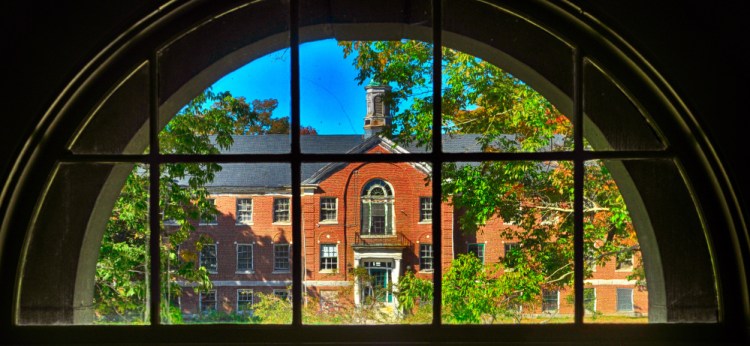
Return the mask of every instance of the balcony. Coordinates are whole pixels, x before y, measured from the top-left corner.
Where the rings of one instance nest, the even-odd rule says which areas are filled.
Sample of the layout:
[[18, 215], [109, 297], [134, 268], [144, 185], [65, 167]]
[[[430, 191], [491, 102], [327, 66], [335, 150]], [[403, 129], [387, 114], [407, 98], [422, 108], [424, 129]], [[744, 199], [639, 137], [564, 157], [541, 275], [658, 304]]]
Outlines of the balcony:
[[401, 233], [397, 233], [393, 235], [381, 235], [363, 234], [360, 232], [356, 232], [355, 235], [354, 244], [351, 246], [356, 249], [359, 248], [404, 248], [412, 246], [412, 242]]

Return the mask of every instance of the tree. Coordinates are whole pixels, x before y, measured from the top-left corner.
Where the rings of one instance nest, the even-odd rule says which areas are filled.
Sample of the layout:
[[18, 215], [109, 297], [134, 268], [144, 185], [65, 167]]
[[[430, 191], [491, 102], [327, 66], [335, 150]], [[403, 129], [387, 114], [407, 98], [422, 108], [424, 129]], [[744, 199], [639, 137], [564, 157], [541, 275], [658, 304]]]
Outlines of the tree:
[[[144, 322], [149, 316], [148, 238], [151, 234], [148, 219], [149, 166], [137, 164], [127, 179], [106, 226], [96, 272], [94, 301], [96, 318], [99, 322]], [[180, 321], [181, 313], [170, 306], [170, 301], [182, 291], [177, 281], [198, 283], [198, 289], [209, 289], [211, 285], [206, 268], [196, 266], [198, 255], [204, 245], [214, 241], [204, 235], [193, 240], [194, 220], [216, 216], [217, 211], [209, 200], [210, 194], [206, 187], [222, 167], [215, 163], [171, 163], [161, 165], [159, 174], [160, 208], [162, 231], [158, 235], [161, 243], [163, 308], [165, 318], [170, 322]], [[216, 154], [232, 145], [234, 135], [289, 133], [289, 118], [275, 118], [271, 116], [278, 104], [275, 99], [247, 101], [242, 97], [234, 97], [228, 92], [214, 92], [208, 89], [192, 100], [172, 119], [158, 135], [161, 153], [200, 154]], [[314, 128], [302, 128], [306, 134], [317, 134]], [[174, 226], [162, 227], [168, 219]]]
[[[503, 306], [508, 315], [521, 306], [539, 302], [541, 289], [558, 289], [573, 284], [573, 162], [504, 161], [447, 163], [443, 166], [442, 189], [444, 201], [451, 203], [460, 214], [459, 223], [464, 232], [499, 232], [483, 228], [491, 218], [499, 218], [516, 225], [499, 231], [505, 239], [519, 243], [519, 247], [500, 260], [505, 270], [490, 293], [498, 295], [484, 304], [474, 304], [474, 313], [464, 312], [461, 299], [445, 301], [456, 322], [478, 322], [481, 315], [497, 316], [496, 307]], [[524, 83], [498, 67], [480, 59], [452, 49], [442, 48], [442, 115], [444, 136], [475, 134], [478, 145], [484, 152], [555, 151], [572, 149], [572, 124], [548, 100]], [[394, 111], [392, 125], [382, 133], [400, 144], [413, 144], [429, 148], [431, 144], [433, 99], [431, 89], [432, 67], [432, 44], [416, 41], [339, 42], [345, 56], [354, 55], [354, 66], [359, 70], [357, 81], [361, 84], [368, 80], [392, 86], [392, 90], [385, 99]], [[590, 278], [592, 265], [628, 256], [639, 250], [636, 236], [623, 199], [606, 166], [600, 161], [586, 162], [584, 199], [586, 276]], [[458, 258], [450, 267], [468, 265], [467, 260]], [[450, 285], [455, 278], [446, 275], [445, 284]], [[635, 273], [643, 272], [636, 267]]]

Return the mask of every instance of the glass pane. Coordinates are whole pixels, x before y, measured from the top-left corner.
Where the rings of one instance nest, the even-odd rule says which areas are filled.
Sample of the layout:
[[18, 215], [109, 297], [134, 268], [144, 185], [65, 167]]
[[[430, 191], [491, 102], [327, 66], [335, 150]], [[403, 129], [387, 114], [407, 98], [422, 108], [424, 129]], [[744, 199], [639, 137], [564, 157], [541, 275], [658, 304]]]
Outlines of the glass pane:
[[[80, 154], [142, 154], [148, 149], [148, 136], [149, 98], [149, 62], [145, 62], [137, 68], [95, 107], [93, 113], [86, 121], [82, 129], [73, 140], [70, 149], [73, 153]], [[102, 136], [103, 132], [107, 136]]]
[[444, 242], [452, 239], [449, 250], [455, 255], [444, 269], [443, 284], [442, 320], [448, 324], [573, 323], [573, 179], [572, 162], [563, 161], [541, 162], [524, 161], [512, 162], [487, 162], [452, 162], [443, 166], [442, 189], [445, 200], [443, 214], [452, 214], [455, 224], [451, 234], [443, 236]]
[[[303, 136], [301, 140], [303, 153], [373, 153], [376, 147], [383, 147], [388, 153], [421, 152], [430, 151], [432, 116], [432, 57], [431, 30], [426, 20], [429, 16], [429, 1], [413, 1], [408, 9], [394, 1], [390, 6], [387, 1], [364, 11], [356, 3], [333, 2], [326, 13], [318, 12], [313, 3], [301, 2], [301, 24], [314, 23], [327, 15], [335, 25], [306, 27], [301, 31], [302, 41], [308, 41], [300, 46], [301, 123], [305, 132], [318, 136]], [[367, 31], [346, 24], [354, 22], [374, 23]], [[410, 25], [378, 22], [401, 18]], [[315, 40], [329, 36], [332, 31], [336, 39]], [[378, 146], [378, 142], [385, 142], [386, 146]]]
[[[304, 276], [305, 295], [303, 310], [303, 324], [424, 324], [432, 322], [432, 274], [435, 259], [432, 247], [432, 214], [427, 212], [428, 203], [419, 201], [431, 200], [432, 188], [429, 178], [430, 170], [427, 164], [406, 162], [384, 163], [335, 162], [337, 163], [303, 164], [303, 188]], [[451, 229], [449, 220], [444, 229]]]
[[585, 323], [648, 323], [649, 295], [644, 261], [636, 230], [628, 208], [617, 184], [604, 161], [596, 160], [586, 162], [585, 169], [584, 210], [584, 248], [586, 268], [585, 279], [584, 304], [586, 309], [584, 319]]
[[[77, 164], [60, 164], [56, 170], [40, 208], [33, 227], [36, 234], [56, 234], [54, 237], [35, 237], [29, 244], [19, 304], [19, 324], [145, 324], [149, 322], [148, 275], [149, 271], [148, 248], [149, 231], [148, 214], [149, 173], [146, 165], [120, 164], [81, 163]], [[82, 252], [81, 248], [91, 248], [99, 250]]]
[[655, 127], [634, 103], [626, 93], [622, 90], [601, 70], [591, 61], [585, 59], [584, 68], [584, 135], [588, 143], [587, 150], [657, 150], [664, 149], [665, 145], [655, 130]]
[[[572, 48], [556, 37], [527, 21], [490, 3], [477, 1], [465, 2], [443, 1], [443, 59], [442, 63], [443, 85], [443, 112], [444, 152], [477, 152], [518, 151], [527, 152], [572, 150], [572, 124], [568, 117], [572, 114]], [[468, 21], [477, 25], [465, 25]]]
[[268, 0], [254, 2], [211, 19], [197, 29], [181, 37], [162, 50], [159, 56], [161, 105], [159, 110], [160, 152], [173, 154], [262, 153], [286, 153], [290, 151], [290, 79], [289, 40], [287, 34], [276, 34], [288, 30], [288, 3], [280, 0]]
[[449, 48], [443, 47], [443, 133], [443, 151], [448, 152], [521, 152], [568, 151], [573, 149], [572, 124], [568, 117], [559, 111], [552, 103], [526, 83], [499, 67], [472, 55]]
[[[596, 288], [596, 313], [586, 317], [586, 321], [592, 323], [623, 322], [654, 323], [677, 322], [717, 322], [714, 318], [696, 320], [696, 316], [717, 316], [717, 298], [715, 290], [706, 290], [699, 287], [715, 287], [712, 266], [697, 259], [709, 255], [704, 230], [695, 205], [680, 173], [673, 160], [649, 160], [614, 160], [590, 161], [586, 163], [585, 247], [595, 267], [590, 265], [586, 274], [587, 287]], [[633, 302], [626, 301], [628, 294]]]
[[289, 294], [292, 284], [291, 263], [292, 239], [290, 174], [290, 164], [272, 163], [240, 164], [184, 163], [163, 165], [161, 171], [160, 203], [163, 228], [161, 234], [162, 251], [163, 295], [163, 322], [169, 324], [196, 323], [226, 323], [291, 324], [292, 309]]

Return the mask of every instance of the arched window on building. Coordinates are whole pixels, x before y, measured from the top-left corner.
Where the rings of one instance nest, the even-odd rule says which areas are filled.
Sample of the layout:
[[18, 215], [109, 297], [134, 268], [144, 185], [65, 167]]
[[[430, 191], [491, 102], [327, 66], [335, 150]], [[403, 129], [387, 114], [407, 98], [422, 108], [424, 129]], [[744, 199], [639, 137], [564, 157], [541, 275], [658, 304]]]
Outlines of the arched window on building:
[[363, 235], [390, 235], [394, 234], [393, 217], [393, 205], [394, 195], [391, 186], [386, 182], [380, 179], [376, 179], [367, 183], [362, 191], [361, 202], [361, 221], [362, 219], [361, 231]]

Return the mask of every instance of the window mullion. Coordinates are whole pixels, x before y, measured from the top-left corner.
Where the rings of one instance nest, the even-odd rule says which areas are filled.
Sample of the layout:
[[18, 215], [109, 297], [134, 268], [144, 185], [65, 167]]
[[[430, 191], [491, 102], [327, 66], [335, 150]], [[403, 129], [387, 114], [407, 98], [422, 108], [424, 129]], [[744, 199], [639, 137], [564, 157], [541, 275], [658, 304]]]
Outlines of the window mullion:
[[574, 103], [573, 114], [574, 156], [574, 276], [574, 289], [575, 303], [574, 308], [575, 324], [582, 324], [584, 315], [584, 248], [583, 244], [584, 234], [583, 203], [584, 193], [584, 167], [583, 118], [583, 53], [580, 47], [576, 47], [574, 54], [573, 99]]
[[150, 57], [149, 90], [149, 191], [149, 247], [148, 251], [149, 257], [149, 270], [150, 278], [147, 282], [149, 293], [149, 316], [151, 325], [161, 325], [160, 310], [161, 303], [160, 242], [160, 213], [159, 202], [160, 198], [159, 183], [160, 169], [159, 158], [159, 145], [158, 136], [159, 132], [158, 119], [159, 102], [158, 83], [158, 60], [155, 53]]
[[[442, 148], [442, 96], [441, 92], [442, 86], [442, 13], [442, 0], [432, 0], [433, 48], [433, 112], [432, 135], [432, 195], [436, 200], [441, 202]], [[433, 205], [434, 220], [432, 226], [433, 257], [438, 259], [433, 264], [433, 316], [432, 325], [437, 326], [441, 325], [442, 295], [442, 241], [441, 226], [442, 222], [441, 206], [439, 202]]]
[[301, 252], [303, 246], [298, 246], [302, 244], [301, 223], [301, 155], [299, 134], [300, 130], [300, 99], [299, 46], [299, 12], [300, 2], [296, 0], [289, 1], [290, 38], [291, 100], [291, 145], [292, 163], [291, 167], [292, 211], [292, 223], [293, 243], [298, 245], [293, 247], [292, 265], [293, 269], [292, 274], [292, 303], [293, 309], [292, 324], [298, 326], [302, 324], [302, 303], [303, 289], [302, 282], [303, 278], [302, 273], [303, 268]]

